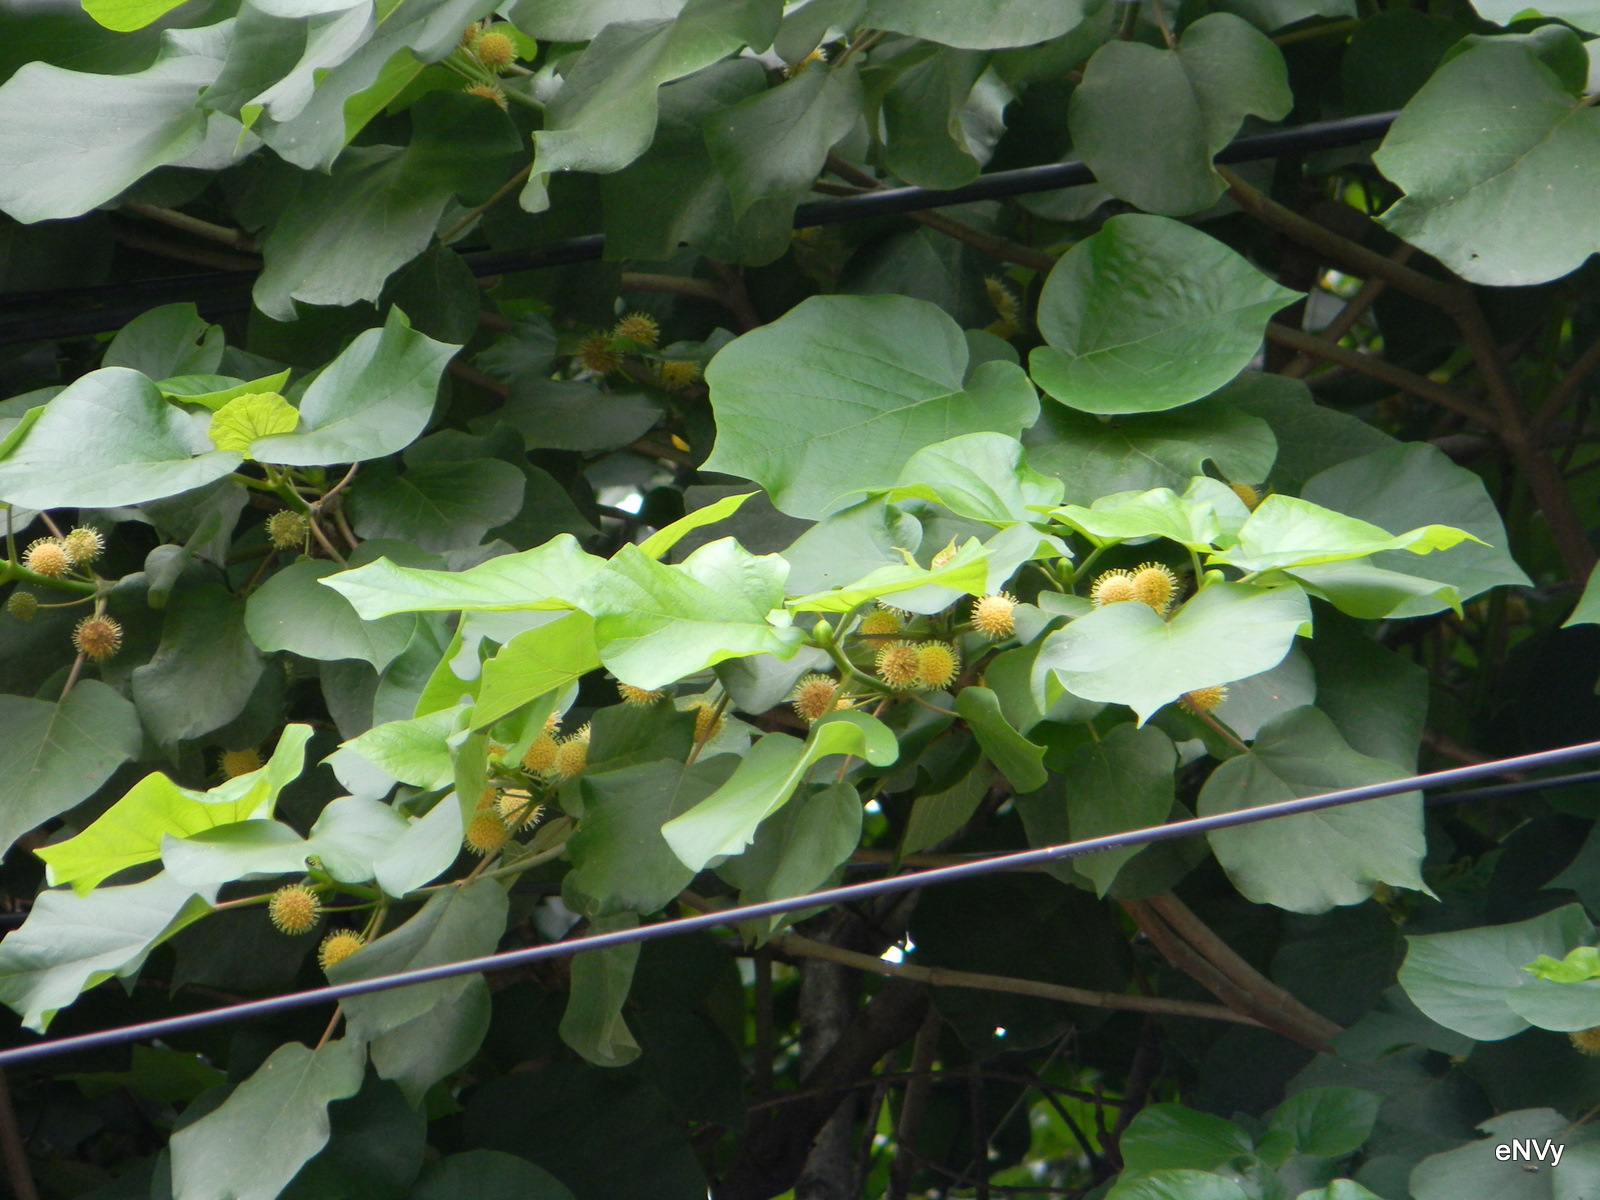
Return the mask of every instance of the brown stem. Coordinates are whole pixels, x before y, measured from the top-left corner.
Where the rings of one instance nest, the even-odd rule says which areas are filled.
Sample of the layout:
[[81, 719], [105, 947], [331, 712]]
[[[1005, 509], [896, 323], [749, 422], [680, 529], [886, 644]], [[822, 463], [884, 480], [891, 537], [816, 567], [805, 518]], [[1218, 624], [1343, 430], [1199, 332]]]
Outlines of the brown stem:
[[64, 701], [74, 686], [80, 675], [86, 656], [80, 652], [75, 658], [57, 701]]
[[448, 244], [491, 208], [514, 190], [520, 187], [530, 176], [533, 164], [531, 162], [519, 170], [488, 199], [468, 212], [438, 238], [442, 244]]
[[455, 377], [503, 397], [508, 395], [508, 388], [494, 377], [471, 365], [458, 359], [451, 359], [446, 370]]
[[722, 282], [725, 290], [723, 301], [739, 321], [744, 333], [759, 327], [765, 322], [750, 297], [744, 281], [743, 269], [733, 267], [715, 260], [707, 259], [708, 263]]
[[725, 290], [709, 280], [680, 276], [625, 272], [620, 276], [619, 291], [641, 291], [688, 296], [726, 304]]
[[1123, 1011], [1133, 1011], [1218, 1020], [1258, 1026], [1264, 1022], [1240, 1010], [1192, 1001], [1094, 991], [1032, 980], [892, 962], [790, 933], [773, 937], [772, 942], [778, 949], [795, 956], [823, 958], [877, 974], [907, 979], [938, 987], [957, 987], [1041, 997], [1062, 1002]]
[[6, 1174], [10, 1188], [17, 1200], [41, 1200], [28, 1164], [26, 1148], [21, 1135], [7, 1079], [3, 1070], [0, 1070], [0, 1153], [4, 1158]]
[[247, 253], [259, 253], [259, 247], [253, 238], [242, 231], [212, 223], [171, 208], [141, 203], [126, 203], [121, 206], [122, 211], [147, 218], [192, 235], [222, 244]]
[[134, 229], [118, 228], [114, 234], [115, 240], [132, 248], [173, 260], [225, 271], [259, 271], [262, 265], [260, 261], [239, 255], [197, 247], [190, 247], [145, 234]]
[[895, 1150], [888, 1176], [887, 1200], [906, 1200], [916, 1165], [914, 1151], [933, 1080], [933, 1067], [943, 1018], [931, 1006], [913, 1042], [910, 1072], [895, 1130]]
[[1146, 903], [1175, 931], [1234, 983], [1254, 995], [1274, 1004], [1285, 1017], [1329, 1040], [1341, 1031], [1341, 1027], [1301, 1002], [1292, 994], [1259, 972], [1172, 892], [1147, 897]]
[[1494, 415], [1439, 384], [1378, 357], [1352, 350], [1313, 334], [1269, 322], [1264, 332], [1267, 340], [1322, 360], [1336, 363], [1454, 411], [1491, 429], [1500, 428]]
[[1584, 382], [1600, 365], [1600, 337], [1596, 339], [1579, 357], [1551, 390], [1531, 424], [1531, 429], [1541, 436], [1547, 433], [1550, 425], [1565, 406], [1578, 392]]
[[328, 538], [321, 528], [320, 522], [313, 516], [307, 523], [314, 537], [324, 550], [331, 558], [342, 566], [348, 566], [347, 561]]
[[649, 457], [653, 457], [682, 466], [694, 466], [692, 458], [686, 453], [669, 444], [643, 438], [639, 438], [624, 448]]
[[[1382, 278], [1368, 278], [1356, 293], [1349, 299], [1336, 316], [1320, 334], [1325, 340], [1336, 343], [1346, 336], [1366, 314], [1388, 285]], [[1290, 378], [1303, 378], [1314, 364], [1312, 356], [1300, 353], [1278, 373]], [[1415, 249], [1408, 243], [1401, 243], [1390, 256], [1393, 261], [1403, 264], [1411, 257]]]

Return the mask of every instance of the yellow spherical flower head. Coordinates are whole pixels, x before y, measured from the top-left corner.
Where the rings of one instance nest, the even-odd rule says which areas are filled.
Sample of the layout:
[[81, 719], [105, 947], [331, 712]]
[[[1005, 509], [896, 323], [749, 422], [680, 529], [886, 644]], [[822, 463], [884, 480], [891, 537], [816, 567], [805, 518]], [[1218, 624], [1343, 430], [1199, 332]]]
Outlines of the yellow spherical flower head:
[[122, 640], [122, 629], [119, 623], [108, 617], [96, 615], [87, 617], [79, 621], [72, 634], [73, 645], [77, 651], [94, 662], [103, 662], [114, 656], [120, 648]]
[[666, 697], [665, 690], [651, 690], [643, 689], [624, 683], [619, 683], [617, 689], [622, 702], [627, 705], [635, 707], [648, 707], [654, 705]]
[[903, 629], [903, 624], [898, 616], [886, 610], [878, 609], [864, 616], [857, 627], [856, 632], [866, 646], [878, 649], [889, 644], [892, 639], [885, 636], [900, 633]]
[[489, 83], [477, 83], [466, 86], [462, 89], [465, 94], [491, 101], [503, 109], [508, 110], [508, 102], [504, 92], [499, 86]]
[[1131, 575], [1132, 598], [1149, 606], [1159, 614], [1165, 614], [1177, 597], [1179, 586], [1176, 575], [1164, 565], [1151, 562], [1139, 565]]
[[582, 339], [577, 347], [576, 356], [584, 368], [597, 374], [605, 375], [617, 370], [621, 364], [621, 355], [611, 347], [611, 335], [597, 332]]
[[23, 558], [23, 564], [25, 568], [38, 574], [53, 578], [64, 576], [71, 565], [71, 561], [63, 545], [54, 539], [48, 538], [37, 540], [28, 547]]
[[699, 363], [686, 360], [665, 360], [658, 365], [658, 374], [663, 386], [669, 390], [675, 391], [685, 389], [697, 381], [701, 376], [702, 370]]
[[289, 935], [303, 934], [313, 928], [322, 912], [317, 894], [304, 885], [295, 884], [282, 887], [273, 893], [268, 905], [268, 915], [273, 925], [280, 931]]
[[33, 593], [23, 590], [16, 590], [6, 599], [6, 612], [11, 616], [17, 619], [27, 621], [32, 619], [38, 610], [38, 599]]
[[1017, 603], [1017, 598], [1002, 590], [977, 599], [972, 605], [972, 623], [974, 628], [991, 640], [997, 640], [1012, 635], [1015, 631], [1014, 609]]
[[87, 526], [78, 526], [69, 531], [61, 541], [62, 548], [73, 565], [83, 565], [94, 561], [105, 549], [105, 539], [98, 530]]
[[653, 317], [641, 312], [633, 312], [619, 320], [613, 330], [612, 337], [626, 339], [641, 347], [654, 348], [659, 340], [659, 326]]
[[464, 834], [464, 846], [473, 853], [482, 856], [498, 851], [510, 837], [510, 831], [498, 813], [492, 809], [478, 812], [468, 824]]
[[349, 957], [363, 946], [363, 939], [351, 930], [341, 930], [329, 934], [322, 942], [318, 952], [319, 965], [325, 972], [338, 963]]
[[712, 702], [701, 700], [693, 706], [695, 714], [695, 725], [694, 736], [696, 743], [708, 742], [716, 737], [724, 728], [724, 719]]
[[1227, 685], [1213, 685], [1185, 693], [1179, 700], [1180, 706], [1192, 713], [1199, 714], [1211, 712], [1224, 702], [1227, 696]]
[[544, 806], [533, 803], [531, 794], [525, 790], [517, 788], [508, 788], [499, 793], [497, 801], [497, 812], [508, 828], [514, 830], [534, 822], [542, 812]]
[[1600, 1055], [1600, 1026], [1590, 1028], [1569, 1033], [1569, 1039], [1574, 1048], [1587, 1055], [1594, 1056]]
[[220, 768], [225, 778], [234, 778], [262, 768], [263, 762], [257, 748], [245, 748], [233, 750], [223, 750], [220, 761]]
[[917, 663], [917, 682], [923, 687], [936, 690], [944, 688], [954, 681], [960, 669], [960, 657], [954, 647], [947, 643], [938, 641], [923, 642], [916, 647]]
[[496, 806], [500, 795], [500, 789], [491, 784], [485, 786], [481, 792], [475, 806], [475, 812], [484, 812]]
[[838, 687], [835, 680], [825, 674], [809, 673], [799, 680], [792, 695], [792, 703], [797, 715], [808, 723], [813, 723], [834, 708]]
[[522, 767], [531, 773], [538, 774], [550, 770], [554, 765], [558, 744], [550, 733], [541, 733], [529, 746], [522, 759]]
[[574, 737], [559, 742], [551, 769], [559, 778], [564, 780], [573, 778], [583, 771], [587, 764], [588, 742]]
[[913, 686], [919, 678], [920, 656], [917, 647], [904, 642], [892, 642], [878, 651], [875, 664], [877, 674], [888, 686], [896, 690], [904, 690]]
[[289, 510], [282, 510], [269, 517], [266, 523], [266, 532], [274, 548], [281, 550], [292, 550], [303, 547], [308, 529], [305, 519], [299, 513]]
[[515, 48], [510, 38], [502, 32], [491, 30], [479, 35], [473, 43], [473, 51], [480, 62], [489, 69], [498, 72], [511, 64], [515, 58]]
[[1263, 498], [1258, 488], [1248, 484], [1238, 483], [1231, 483], [1230, 488], [1239, 498], [1249, 510], [1253, 511], [1260, 503]]
[[1109, 604], [1130, 601], [1135, 598], [1132, 581], [1132, 574], [1125, 570], [1116, 569], [1106, 571], [1096, 578], [1091, 587], [1090, 598], [1095, 606], [1103, 606]]

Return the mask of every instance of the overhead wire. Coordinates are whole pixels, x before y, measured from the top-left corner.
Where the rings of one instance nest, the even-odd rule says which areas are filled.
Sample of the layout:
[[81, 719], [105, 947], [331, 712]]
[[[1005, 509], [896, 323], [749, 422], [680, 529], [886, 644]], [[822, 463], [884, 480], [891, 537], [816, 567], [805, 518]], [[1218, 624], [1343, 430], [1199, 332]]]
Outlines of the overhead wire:
[[[1101, 837], [1011, 853], [815, 891], [798, 896], [735, 907], [313, 989], [87, 1033], [46, 1040], [0, 1051], [0, 1069], [61, 1055], [173, 1035], [230, 1022], [275, 1015], [300, 1008], [398, 988], [500, 970], [771, 917], [1066, 860], [1098, 852], [1142, 846], [1378, 799], [1600, 757], [1600, 741], [1550, 750], [1194, 818]], [[1541, 782], [1550, 787], [1556, 780], [1526, 780], [1495, 788], [1475, 789], [1480, 800], [1489, 792]]]
[[[0, 316], [0, 346], [99, 333], [118, 329], [148, 309], [172, 302], [194, 302], [201, 314], [211, 319], [250, 310], [254, 271], [222, 271], [63, 289], [0, 293], [0, 314], [15, 313], [14, 317]], [[805, 203], [796, 210], [793, 227], [804, 228], [889, 216], [1074, 187], [1096, 182], [1092, 170], [1080, 160], [982, 174], [970, 184], [951, 189], [899, 187]], [[1397, 116], [1397, 112], [1382, 112], [1274, 130], [1237, 139], [1218, 152], [1216, 162], [1227, 165], [1350, 146], [1383, 136]], [[605, 255], [605, 235], [592, 234], [555, 241], [527, 249], [473, 251], [460, 256], [476, 278], [599, 260]], [[64, 306], [82, 306], [75, 312], [46, 311]]]

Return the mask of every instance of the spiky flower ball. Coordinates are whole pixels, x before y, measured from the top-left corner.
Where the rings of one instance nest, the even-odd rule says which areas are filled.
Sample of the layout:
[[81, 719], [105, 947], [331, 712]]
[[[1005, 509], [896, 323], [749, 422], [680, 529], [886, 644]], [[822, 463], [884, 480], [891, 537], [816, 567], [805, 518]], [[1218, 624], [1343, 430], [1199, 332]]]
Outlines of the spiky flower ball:
[[515, 58], [515, 48], [510, 38], [502, 32], [491, 30], [480, 34], [473, 43], [473, 51], [480, 62], [490, 70], [498, 72], [511, 64]]
[[304, 885], [294, 884], [282, 887], [273, 893], [268, 905], [268, 915], [273, 925], [280, 931], [289, 935], [303, 934], [313, 928], [321, 913], [320, 903], [316, 893]]
[[547, 733], [543, 733], [529, 745], [522, 759], [522, 767], [531, 773], [538, 774], [549, 770], [553, 766], [558, 746], [554, 737]]
[[1007, 592], [1001, 591], [977, 599], [972, 605], [972, 624], [976, 630], [993, 641], [1012, 635], [1015, 631], [1014, 609], [1017, 603], [1016, 598]]
[[475, 806], [475, 812], [483, 812], [497, 805], [501, 790], [492, 784], [483, 787]]
[[1132, 574], [1124, 570], [1117, 569], [1107, 571], [1097, 577], [1091, 588], [1091, 601], [1097, 606], [1129, 601], [1135, 599]]
[[467, 86], [462, 89], [465, 94], [491, 101], [504, 110], [508, 110], [508, 102], [503, 89], [493, 83], [476, 83]]
[[25, 568], [40, 575], [55, 578], [64, 576], [71, 565], [71, 561], [65, 549], [60, 542], [52, 538], [38, 539], [29, 546], [24, 555], [23, 564]]
[[1164, 565], [1150, 562], [1137, 567], [1131, 576], [1132, 598], [1149, 606], [1159, 614], [1165, 614], [1177, 596], [1179, 585], [1176, 575]]
[[73, 644], [77, 651], [94, 662], [103, 662], [115, 655], [120, 648], [122, 641], [122, 627], [113, 619], [100, 615], [94, 615], [81, 619], [72, 633]]
[[1592, 1056], [1600, 1056], [1600, 1027], [1593, 1027], [1569, 1033], [1569, 1039], [1574, 1047], [1584, 1054]]
[[73, 566], [88, 564], [98, 558], [105, 548], [105, 539], [99, 531], [90, 526], [78, 526], [69, 531], [61, 541], [62, 547]]
[[891, 689], [902, 690], [909, 688], [918, 681], [920, 668], [920, 656], [917, 647], [905, 642], [892, 642], [879, 650], [875, 662], [876, 673]]
[[469, 50], [477, 39], [481, 31], [480, 24], [474, 22], [465, 27], [458, 41], [458, 49]]
[[31, 592], [19, 589], [14, 591], [7, 599], [5, 608], [8, 614], [17, 619], [27, 621], [32, 619], [37, 611], [38, 607], [37, 597]]
[[1181, 696], [1179, 702], [1182, 707], [1192, 713], [1199, 714], [1211, 712], [1226, 700], [1227, 692], [1227, 685], [1213, 685], [1188, 692]]
[[527, 790], [516, 788], [509, 788], [499, 792], [496, 804], [498, 814], [507, 827], [514, 830], [535, 821], [542, 811], [543, 806], [533, 803], [531, 794]]
[[261, 769], [263, 762], [258, 750], [252, 747], [242, 749], [226, 750], [221, 755], [220, 768], [225, 778], [234, 778]]
[[483, 856], [496, 852], [506, 843], [510, 835], [510, 831], [498, 813], [492, 809], [477, 813], [465, 828], [464, 841], [466, 848], [475, 854]]
[[282, 510], [271, 515], [266, 522], [266, 532], [273, 547], [279, 550], [295, 550], [304, 545], [308, 529], [305, 519], [300, 513], [290, 510]]
[[658, 365], [658, 374], [662, 384], [666, 389], [674, 391], [682, 390], [690, 386], [701, 377], [702, 370], [699, 363], [686, 360], [665, 360]]
[[955, 680], [960, 668], [960, 658], [954, 647], [947, 643], [938, 641], [923, 642], [916, 647], [917, 661], [917, 682], [924, 687], [937, 690], [945, 687]]
[[903, 629], [902, 621], [894, 613], [881, 609], [869, 613], [861, 619], [856, 631], [865, 645], [879, 650], [893, 639], [885, 636], [900, 633]]
[[826, 674], [810, 673], [799, 679], [792, 695], [792, 703], [797, 715], [808, 723], [813, 723], [834, 708], [838, 689], [836, 681]]
[[576, 356], [584, 368], [597, 374], [605, 375], [617, 370], [621, 363], [621, 355], [611, 347], [611, 338], [609, 334], [597, 333], [588, 336], [581, 340], [577, 347]]
[[655, 319], [643, 312], [633, 312], [619, 320], [613, 330], [612, 336], [616, 338], [624, 338], [642, 347], [651, 348], [655, 347], [659, 339], [659, 326]]
[[360, 949], [364, 943], [359, 935], [349, 930], [341, 930], [330, 934], [324, 939], [319, 948], [318, 957], [319, 965], [325, 972]]
[[988, 276], [984, 282], [986, 294], [998, 318], [987, 327], [986, 331], [1008, 341], [1021, 330], [1016, 297], [1000, 279]]
[[1247, 484], [1239, 483], [1231, 483], [1230, 488], [1251, 512], [1259, 505], [1263, 497], [1257, 488]]
[[661, 701], [666, 695], [665, 690], [651, 690], [643, 689], [624, 683], [618, 683], [618, 692], [621, 699], [624, 704], [635, 707], [649, 707]]
[[588, 743], [586, 739], [572, 738], [564, 739], [557, 747], [552, 766], [554, 773], [563, 780], [570, 779], [581, 773], [587, 765]]
[[724, 728], [724, 718], [713, 703], [701, 700], [694, 705], [695, 717], [694, 736], [696, 743], [708, 742], [717, 736]]

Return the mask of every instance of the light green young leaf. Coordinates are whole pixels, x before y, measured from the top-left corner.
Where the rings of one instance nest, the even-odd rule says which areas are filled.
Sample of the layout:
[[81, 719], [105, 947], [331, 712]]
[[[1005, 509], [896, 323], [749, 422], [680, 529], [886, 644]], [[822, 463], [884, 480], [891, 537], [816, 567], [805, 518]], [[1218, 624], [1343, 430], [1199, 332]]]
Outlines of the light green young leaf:
[[355, 755], [399, 781], [428, 791], [447, 787], [454, 777], [448, 738], [456, 729], [458, 712], [452, 708], [436, 710], [414, 719], [385, 722], [346, 742], [328, 760], [336, 769], [343, 756]]
[[[1425, 848], [1420, 793], [1411, 792], [1356, 804], [1214, 831], [1208, 837], [1216, 856], [1242, 894], [1255, 903], [1270, 904], [1295, 912], [1316, 913], [1366, 900], [1379, 882], [1432, 895], [1419, 872]], [[1202, 789], [1197, 810], [1203, 817], [1405, 776], [1401, 768], [1352, 750], [1325, 713], [1307, 705], [1276, 717], [1261, 728], [1249, 751], [1219, 765]]]
[[[787, 625], [787, 614], [781, 613], [788, 566], [778, 555], [752, 556], [729, 537], [701, 546], [676, 567], [652, 561], [632, 545], [625, 546], [595, 578], [585, 608], [595, 616], [595, 634], [601, 660], [621, 681], [646, 689], [655, 689], [729, 658], [768, 653], [787, 659], [793, 656], [805, 639], [802, 631]], [[777, 609], [785, 624], [768, 621]]]
[[1264, 34], [1232, 12], [1213, 12], [1186, 26], [1175, 49], [1158, 48], [1136, 41], [1111, 40], [1100, 46], [1086, 66], [1068, 107], [1074, 147], [1101, 183], [1118, 197], [1150, 213], [1181, 217], [1210, 207], [1225, 190], [1210, 161], [1236, 134], [1246, 115], [1279, 121], [1294, 104], [1283, 55]]
[[181, 405], [191, 405], [205, 408], [214, 412], [236, 397], [256, 393], [281, 393], [288, 383], [291, 372], [285, 369], [279, 372], [253, 380], [237, 382], [214, 388], [213, 384], [227, 382], [227, 377], [203, 375], [190, 375], [159, 379], [158, 385], [164, 397]]
[[925, 569], [913, 562], [880, 567], [850, 585], [789, 600], [786, 606], [795, 611], [847, 613], [867, 601], [891, 596], [928, 586], [937, 586], [970, 595], [983, 595], [988, 589], [989, 570], [985, 548], [975, 539], [968, 539], [947, 562], [937, 568]]
[[1564, 958], [1558, 959], [1542, 954], [1532, 963], [1523, 968], [1536, 978], [1563, 983], [1574, 983], [1600, 978], [1600, 949], [1590, 946], [1579, 946], [1568, 952]]
[[[638, 1058], [640, 1049], [623, 1016], [640, 950], [638, 942], [575, 954], [571, 967], [571, 990], [559, 1029], [562, 1041], [589, 1061], [601, 1067], [622, 1067]], [[595, 934], [636, 927], [639, 915], [630, 912], [595, 918], [589, 924]]]
[[398, 307], [391, 307], [383, 328], [364, 330], [309, 386], [298, 404], [301, 426], [296, 432], [260, 438], [251, 449], [259, 461], [292, 466], [323, 466], [357, 462], [398, 453], [421, 434], [433, 410], [439, 380], [446, 364], [459, 347], [440, 342], [416, 331]]
[[42, 1033], [58, 1011], [72, 1003], [81, 992], [109, 978], [138, 970], [153, 947], [209, 911], [209, 898], [161, 873], [140, 883], [99, 889], [85, 896], [70, 891], [46, 890], [38, 895], [23, 925], [0, 940], [0, 1000], [19, 1014], [25, 1027]]
[[9, 848], [16, 839], [93, 794], [122, 763], [140, 756], [143, 738], [136, 711], [126, 699], [105, 684], [93, 679], [80, 681], [64, 699], [57, 703], [13, 695], [0, 696], [0, 726], [6, 733], [0, 748], [0, 777], [6, 781], [6, 799], [0, 806], [0, 849]]
[[1205, 587], [1167, 622], [1139, 601], [1109, 604], [1086, 614], [1050, 636], [1036, 663], [1036, 672], [1055, 671], [1065, 689], [1085, 699], [1129, 705], [1144, 723], [1157, 709], [1190, 691], [1240, 680], [1277, 666], [1311, 618], [1305, 594], [1295, 587], [1264, 590], [1230, 582]]
[[1197, 478], [1183, 497], [1164, 487], [1147, 492], [1124, 492], [1097, 498], [1089, 508], [1070, 504], [1051, 513], [1052, 518], [1084, 534], [1100, 546], [1161, 536], [1193, 550], [1209, 549], [1224, 535], [1226, 516], [1235, 527], [1249, 516], [1249, 511], [1233, 492], [1223, 489], [1225, 497], [1204, 489], [1197, 491], [1192, 485], [1203, 481]]
[[131, 32], [145, 27], [181, 4], [184, 0], [84, 0], [83, 11], [105, 28], [119, 32]]
[[251, 460], [251, 446], [259, 438], [291, 432], [298, 426], [300, 413], [278, 393], [246, 393], [227, 401], [213, 413], [206, 431], [216, 449], [238, 453]]
[[601, 663], [596, 643], [596, 622], [586, 613], [574, 612], [515, 636], [482, 665], [482, 679], [472, 720], [475, 729], [487, 726], [543, 695], [567, 688]]
[[1584, 79], [1561, 79], [1538, 50], [1551, 36], [1566, 41], [1582, 59], [1578, 36], [1567, 30], [1539, 29], [1534, 35], [1471, 38], [1464, 52], [1444, 63], [1408, 104], [1373, 158], [1381, 171], [1407, 193], [1380, 218], [1387, 227], [1472, 282], [1502, 286], [1533, 285], [1569, 274], [1600, 246], [1600, 216], [1588, 201], [1600, 184], [1594, 149], [1600, 142], [1600, 115], [1583, 96]]
[[536, 548], [516, 554], [498, 556], [465, 571], [451, 572], [400, 567], [386, 559], [330, 577], [323, 585], [343, 594], [365, 621], [403, 612], [558, 610], [581, 606], [606, 561], [583, 552], [574, 537], [563, 534]]
[[109, 367], [83, 375], [50, 401], [0, 462], [0, 498], [12, 504], [41, 509], [132, 506], [198, 488], [232, 472], [242, 460], [241, 454], [213, 449], [203, 427], [164, 399], [158, 387], [143, 375], [124, 367]]
[[638, 545], [639, 551], [649, 558], [659, 560], [687, 535], [695, 530], [727, 519], [739, 510], [757, 492], [749, 492], [727, 496], [694, 511], [674, 522], [657, 530]]
[[1449, 549], [1463, 541], [1480, 541], [1468, 532], [1443, 525], [1427, 525], [1394, 535], [1377, 526], [1296, 497], [1274, 494], [1263, 500], [1238, 532], [1238, 546], [1209, 555], [1210, 562], [1228, 564], [1249, 572], [1302, 567], [1349, 561], [1385, 551], [1404, 550], [1420, 555]]
[[1425, 605], [1431, 610], [1438, 606], [1447, 606], [1459, 614], [1463, 596], [1454, 585], [1376, 567], [1369, 559], [1359, 558], [1342, 562], [1284, 569], [1281, 575], [1299, 584], [1308, 594], [1327, 600], [1343, 612], [1359, 618], [1374, 619], [1397, 615], [1411, 615], [1414, 606]]
[[737, 338], [721, 350], [706, 370], [719, 435], [705, 469], [748, 477], [766, 488], [780, 511], [815, 519], [849, 492], [892, 486], [915, 451], [959, 434], [989, 430], [1016, 436], [1038, 417], [1037, 399], [1019, 367], [1000, 361], [983, 362], [968, 378], [969, 347], [957, 323], [928, 302], [897, 296], [819, 296], [808, 299], [771, 324]]
[[283, 1044], [215, 1110], [175, 1133], [171, 1140], [173, 1200], [213, 1200], [225, 1196], [235, 1200], [274, 1200], [304, 1164], [326, 1144], [330, 1131], [327, 1104], [353, 1095], [361, 1088], [366, 1056], [365, 1042], [348, 1036], [311, 1050], [297, 1041]]
[[[504, 885], [493, 879], [480, 879], [461, 887], [450, 887], [431, 895], [421, 909], [403, 924], [330, 967], [327, 975], [332, 983], [345, 983], [492, 954], [505, 930], [508, 903]], [[463, 976], [346, 998], [341, 1002], [347, 1015], [350, 1038], [368, 1039], [412, 1021], [437, 1005], [454, 1001], [467, 990], [475, 976]]]
[[47, 862], [47, 880], [51, 885], [70, 884], [82, 895], [120, 869], [159, 859], [164, 836], [185, 836], [228, 823], [270, 816], [281, 789], [300, 775], [311, 728], [303, 723], [287, 725], [269, 761], [256, 770], [232, 778], [204, 793], [179, 787], [161, 773], [149, 774], [80, 834], [36, 851]]
[[1181, 406], [1214, 392], [1240, 372], [1258, 351], [1264, 326], [1274, 313], [1299, 297], [1266, 277], [1233, 250], [1196, 229], [1162, 217], [1136, 214], [1112, 217], [1099, 232], [1075, 245], [1051, 271], [1040, 298], [1037, 321], [1047, 344], [1032, 351], [1029, 368], [1036, 384], [1067, 407], [1103, 415], [1156, 412]]
[[760, 823], [787, 802], [813, 762], [832, 754], [849, 754], [864, 758], [875, 767], [893, 763], [899, 751], [892, 732], [875, 718], [854, 711], [831, 714], [814, 724], [805, 743], [784, 734], [767, 734], [753, 745], [728, 782], [701, 803], [665, 824], [661, 831], [671, 849], [687, 867], [698, 873], [715, 857], [739, 853], [753, 839]]
[[186, 837], [164, 836], [161, 855], [164, 867], [175, 880], [197, 887], [230, 881], [254, 874], [290, 874], [303, 872], [308, 857], [318, 857], [329, 875], [342, 882], [364, 883], [374, 879], [374, 863], [385, 856], [408, 828], [406, 818], [389, 806], [370, 799], [348, 796], [333, 800], [322, 810], [308, 838], [302, 839], [288, 824], [257, 818], [211, 828]]

